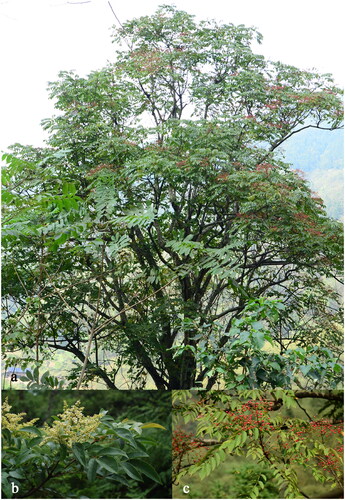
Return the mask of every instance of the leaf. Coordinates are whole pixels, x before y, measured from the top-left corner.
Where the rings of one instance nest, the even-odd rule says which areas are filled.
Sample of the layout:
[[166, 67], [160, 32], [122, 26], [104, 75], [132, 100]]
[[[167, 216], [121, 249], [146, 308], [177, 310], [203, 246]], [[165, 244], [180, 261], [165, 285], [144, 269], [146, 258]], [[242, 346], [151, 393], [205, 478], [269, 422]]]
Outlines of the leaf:
[[159, 424], [155, 423], [146, 423], [148, 424], [143, 424], [140, 426], [142, 429], [149, 428], [159, 428], [164, 430], [168, 430], [166, 428]]
[[254, 499], [258, 498], [259, 492], [259, 488], [256, 486], [255, 485], [252, 489], [252, 491], [250, 493], [250, 498]]
[[245, 441], [246, 441], [248, 436], [246, 431], [242, 431], [241, 436], [241, 445], [243, 445]]
[[63, 194], [66, 196], [71, 195], [69, 194], [73, 195], [77, 192], [77, 188], [76, 188], [74, 183], [67, 182], [63, 184], [62, 189]]
[[47, 377], [49, 377], [50, 373], [51, 372], [47, 371], [41, 376], [41, 382], [44, 382]]
[[274, 361], [271, 362], [269, 362], [269, 366], [275, 370], [279, 371], [281, 370], [281, 366], [279, 365], [280, 364]]
[[97, 461], [93, 458], [91, 458], [87, 466], [87, 477], [90, 482], [92, 482], [95, 480], [98, 467]]
[[12, 435], [10, 430], [6, 428], [3, 428], [2, 431], [3, 439], [6, 439], [10, 444], [11, 440], [11, 437]]
[[254, 344], [257, 349], [262, 349], [264, 345], [266, 340], [265, 337], [265, 331], [255, 331], [255, 333], [252, 337], [253, 341]]
[[235, 447], [236, 447], [238, 443], [236, 443], [236, 438], [233, 440], [227, 440], [223, 442], [220, 448], [222, 449], [226, 449], [228, 453], [231, 453]]
[[120, 437], [126, 441], [131, 442], [129, 443], [135, 444], [134, 442], [132, 433], [127, 429], [120, 428], [116, 428], [115, 430], [115, 434]]
[[82, 443], [73, 443], [72, 446], [72, 450], [74, 455], [80, 463], [84, 466], [85, 466], [86, 460], [85, 454], [84, 447]]
[[108, 482], [109, 481], [112, 481], [116, 483], [120, 483], [128, 487], [129, 489], [130, 485], [130, 482], [122, 475], [113, 473], [112, 475], [107, 477]]
[[69, 235], [67, 233], [63, 233], [59, 235], [58, 235], [56, 239], [55, 240], [54, 245], [61, 245], [65, 243], [68, 239]]
[[264, 369], [260, 368], [259, 368], [256, 373], [257, 378], [263, 381], [268, 381], [269, 379], [267, 372]]
[[121, 465], [125, 472], [133, 479], [141, 481], [142, 479], [141, 475], [140, 474], [133, 465], [128, 462], [122, 462]]
[[33, 426], [26, 426], [28, 427], [23, 427], [19, 430], [31, 433], [36, 434], [36, 435], [41, 437], [42, 435], [42, 431], [37, 428]]
[[119, 468], [118, 462], [113, 458], [104, 456], [97, 459], [98, 464], [108, 471], [114, 473], [118, 472]]
[[129, 460], [137, 458], [142, 458], [149, 457], [148, 453], [147, 453], [142, 450], [133, 450], [135, 451], [127, 452], [127, 456]]
[[25, 479], [25, 475], [24, 477], [19, 471], [9, 471], [8, 476], [9, 474], [9, 477], [17, 479]]
[[300, 369], [304, 376], [306, 376], [308, 374], [312, 367], [311, 365], [302, 365], [301, 364]]
[[42, 437], [40, 436], [33, 438], [28, 442], [28, 447], [31, 448], [35, 446], [41, 442], [42, 441]]
[[263, 323], [260, 321], [254, 321], [251, 325], [252, 328], [256, 331], [262, 330], [263, 328]]
[[121, 449], [120, 448], [116, 448], [112, 447], [110, 448], [106, 448], [102, 449], [102, 456], [121, 456], [127, 458], [128, 458], [127, 453]]
[[39, 368], [40, 367], [36, 366], [33, 371], [33, 380], [34, 380], [38, 382], [39, 382]]
[[133, 459], [135, 460], [131, 460], [131, 464], [135, 466], [138, 469], [145, 475], [150, 478], [154, 481], [160, 484], [162, 484], [161, 480], [155, 469], [148, 463], [141, 460]]
[[36, 453], [32, 453], [28, 451], [27, 451], [20, 456], [16, 463], [18, 464], [16, 465], [20, 465], [25, 463], [32, 459], [36, 459], [40, 457], [41, 456]]
[[64, 460], [69, 452], [69, 451], [66, 445], [62, 443], [60, 443], [59, 455], [60, 459], [60, 460]]

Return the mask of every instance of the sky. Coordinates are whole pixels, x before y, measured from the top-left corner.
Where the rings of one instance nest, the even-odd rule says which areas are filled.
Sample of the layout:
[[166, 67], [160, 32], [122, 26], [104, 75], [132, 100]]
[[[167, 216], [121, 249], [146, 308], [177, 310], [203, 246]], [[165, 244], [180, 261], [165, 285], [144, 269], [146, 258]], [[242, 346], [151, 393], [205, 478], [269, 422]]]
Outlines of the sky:
[[[111, 27], [117, 23], [107, 0], [0, 0], [0, 65], [2, 75], [0, 79], [0, 151], [5, 151], [9, 145], [16, 142], [41, 146], [45, 137], [39, 121], [54, 114], [53, 103], [48, 99], [47, 82], [56, 80], [59, 71], [72, 69], [82, 76], [113, 61], [115, 48], [111, 41]], [[212, 18], [225, 23], [242, 24], [255, 27], [264, 35], [263, 44], [255, 50], [272, 60], [278, 60], [307, 70], [314, 68], [323, 73], [332, 73], [338, 85], [345, 86], [345, 68], [342, 55], [343, 37], [342, 0], [330, 0], [323, 2], [316, 0], [291, 0], [284, 2], [277, 0], [179, 0], [109, 0], [120, 22], [139, 16], [152, 14], [159, 5], [166, 3], [195, 15], [197, 20]]]

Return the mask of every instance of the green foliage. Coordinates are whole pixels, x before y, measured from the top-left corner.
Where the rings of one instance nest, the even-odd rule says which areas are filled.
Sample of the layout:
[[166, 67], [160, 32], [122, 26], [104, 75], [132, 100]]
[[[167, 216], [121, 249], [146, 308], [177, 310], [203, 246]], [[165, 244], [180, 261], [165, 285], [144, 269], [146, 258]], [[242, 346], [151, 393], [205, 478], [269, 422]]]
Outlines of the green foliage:
[[231, 483], [231, 492], [232, 498], [277, 498], [279, 494], [279, 491], [275, 485], [273, 479], [273, 474], [271, 470], [263, 466], [256, 464], [251, 465], [243, 465], [230, 472], [231, 476], [230, 485]]
[[[157, 441], [147, 436], [142, 423], [125, 419], [119, 423], [105, 411], [90, 417], [84, 415], [78, 402], [72, 406], [65, 405], [63, 412], [55, 417], [53, 423], [42, 427], [28, 426], [22, 421], [24, 414], [10, 413], [11, 407], [6, 401], [3, 410], [3, 437], [2, 441], [3, 473], [3, 498], [12, 498], [11, 481], [18, 485], [20, 497], [29, 498], [43, 498], [63, 495], [66, 487], [68, 496], [78, 495], [78, 490], [85, 488], [95, 492], [100, 486], [105, 494], [105, 498], [123, 498], [127, 491], [138, 488], [147, 493], [152, 490], [154, 484], [162, 484], [162, 479], [151, 462], [150, 451], [158, 446]], [[103, 485], [112, 485], [110, 490]], [[149, 479], [151, 486], [147, 488]]]
[[[249, 373], [254, 387], [292, 387], [297, 382], [308, 388], [324, 379], [331, 388], [339, 383], [342, 346], [340, 298], [334, 285], [342, 271], [341, 223], [328, 218], [322, 201], [312, 193], [307, 183], [286, 164], [279, 149], [290, 136], [307, 128], [339, 129], [342, 118], [341, 90], [335, 87], [331, 77], [268, 61], [251, 50], [251, 42], [262, 39], [255, 29], [207, 21], [196, 23], [194, 17], [171, 6], [161, 6], [154, 15], [129, 21], [113, 35], [123, 48], [117, 52], [115, 62], [82, 78], [72, 72], [60, 72], [59, 79], [48, 86], [59, 114], [42, 122], [50, 137], [44, 149], [13, 145], [12, 154], [4, 155], [3, 301], [4, 320], [3, 341], [6, 353], [18, 352], [35, 362], [52, 358], [52, 352], [69, 352], [76, 363], [69, 376], [69, 387], [86, 387], [94, 380], [116, 390], [123, 365], [129, 368], [128, 388], [144, 388], [148, 379], [159, 389], [189, 389], [196, 386], [213, 387], [216, 383], [248, 385]], [[291, 373], [292, 357], [302, 366], [315, 361], [316, 372]], [[263, 319], [258, 308], [249, 315], [252, 304], [266, 308]], [[254, 357], [250, 364], [246, 363], [246, 350]], [[303, 361], [297, 353], [306, 353]]]
[[39, 373], [39, 369], [37, 365], [33, 370], [25, 370], [25, 376], [21, 376], [20, 380], [24, 382], [28, 382], [27, 385], [27, 389], [44, 389], [42, 390], [49, 389], [63, 389], [64, 382], [56, 377], [50, 375], [49, 371], [47, 371], [40, 376]]
[[280, 353], [271, 353], [264, 349], [265, 345], [275, 346], [271, 333], [275, 323], [279, 322], [282, 312], [287, 308], [279, 301], [262, 299], [250, 300], [242, 313], [242, 317], [233, 321], [231, 329], [226, 334], [230, 341], [222, 350], [224, 354], [222, 359], [215, 355], [214, 343], [200, 343], [197, 349], [189, 345], [176, 347], [175, 357], [188, 350], [192, 350], [198, 362], [208, 369], [206, 375], [211, 376], [217, 373], [223, 376], [226, 389], [269, 388], [281, 387], [286, 389], [298, 384], [304, 377], [305, 387], [335, 388], [342, 383], [343, 367], [336, 354], [332, 353], [329, 349], [316, 346], [307, 346], [306, 348], [284, 349], [284, 343], [280, 344]]

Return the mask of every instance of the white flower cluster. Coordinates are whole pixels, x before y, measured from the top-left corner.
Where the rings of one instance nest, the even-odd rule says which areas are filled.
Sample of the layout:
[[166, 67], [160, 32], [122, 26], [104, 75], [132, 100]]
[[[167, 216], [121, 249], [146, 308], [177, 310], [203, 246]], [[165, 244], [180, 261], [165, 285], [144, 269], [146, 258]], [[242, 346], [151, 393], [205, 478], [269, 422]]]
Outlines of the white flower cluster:
[[62, 413], [58, 414], [57, 418], [51, 425], [45, 424], [43, 428], [45, 437], [41, 444], [44, 444], [49, 441], [53, 441], [71, 446], [74, 442], [86, 442], [93, 438], [95, 432], [99, 426], [102, 415], [85, 416], [83, 413], [84, 408], [80, 406], [80, 402], [78, 401], [70, 407], [64, 401], [64, 409]]

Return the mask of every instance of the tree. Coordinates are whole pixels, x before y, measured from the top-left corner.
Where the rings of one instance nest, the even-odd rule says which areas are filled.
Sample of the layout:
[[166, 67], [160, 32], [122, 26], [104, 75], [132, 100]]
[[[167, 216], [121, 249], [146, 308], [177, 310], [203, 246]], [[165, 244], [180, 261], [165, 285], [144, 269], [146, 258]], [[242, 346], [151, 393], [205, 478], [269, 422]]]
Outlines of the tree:
[[[266, 392], [255, 390], [238, 392], [233, 394], [222, 391], [201, 391], [195, 394], [188, 391], [173, 391], [173, 406], [175, 425], [173, 436], [173, 481], [178, 484], [181, 480], [185, 483], [192, 476], [197, 474], [201, 481], [206, 477], [211, 481], [210, 474], [219, 467], [225, 468], [225, 462], [231, 457], [235, 458], [236, 468], [248, 473], [248, 482], [244, 485], [240, 483], [240, 495], [235, 498], [267, 498], [264, 492], [267, 485], [277, 489], [275, 498], [316, 498], [307, 492], [314, 481], [326, 485], [331, 498], [340, 498], [343, 491], [343, 391], [285, 391], [280, 389]], [[322, 489], [317, 497], [324, 498]], [[228, 475], [228, 487], [232, 484]]]
[[[78, 363], [70, 377], [77, 388], [93, 379], [101, 380], [110, 388], [118, 387], [121, 367], [127, 366], [135, 387], [144, 387], [148, 375], [158, 389], [184, 389], [203, 384], [208, 389], [223, 378], [225, 356], [239, 338], [242, 319], [248, 322], [248, 310], [254, 311], [258, 321], [251, 321], [251, 338], [258, 339], [256, 353], [266, 350], [265, 356], [250, 363], [246, 346], [235, 357], [242, 379], [228, 382], [271, 386], [337, 384], [341, 368], [338, 361], [341, 352], [340, 309], [334, 282], [339, 280], [341, 269], [341, 224], [327, 217], [322, 200], [312, 193], [303, 178], [284, 163], [279, 147], [291, 136], [308, 128], [333, 130], [341, 127], [341, 91], [334, 86], [331, 76], [302, 71], [294, 67], [265, 60], [251, 51], [251, 41], [262, 39], [255, 29], [207, 21], [197, 24], [191, 15], [164, 5], [153, 15], [128, 22], [115, 32], [115, 41], [122, 44], [114, 63], [83, 78], [71, 72], [64, 72], [48, 87], [59, 114], [42, 122], [51, 135], [45, 148], [14, 146], [12, 154], [5, 155], [4, 181], [3, 296], [6, 321], [3, 338], [9, 365], [13, 360], [11, 352], [19, 351], [28, 362], [39, 362], [56, 350], [70, 353]], [[290, 351], [296, 349], [301, 368], [297, 373], [290, 374]], [[281, 380], [272, 371], [262, 372], [265, 363], [280, 363]], [[308, 379], [310, 362], [319, 367]], [[276, 357], [268, 359], [267, 344]], [[321, 364], [327, 362], [327, 381]]]

